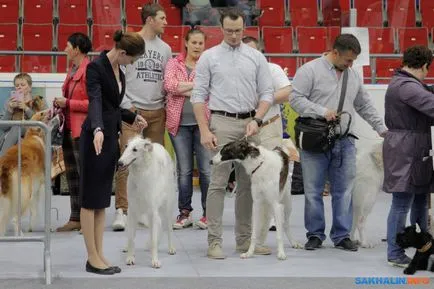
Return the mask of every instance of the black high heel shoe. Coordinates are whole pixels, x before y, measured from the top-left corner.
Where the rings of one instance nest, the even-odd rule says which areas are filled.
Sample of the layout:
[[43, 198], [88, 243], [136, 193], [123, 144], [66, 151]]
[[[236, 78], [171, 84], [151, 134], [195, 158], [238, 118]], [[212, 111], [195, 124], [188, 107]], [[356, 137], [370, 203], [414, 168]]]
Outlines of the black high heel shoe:
[[115, 274], [115, 269], [112, 268], [114, 267], [110, 267], [103, 269], [97, 268], [93, 266], [87, 260], [86, 265], [86, 271], [90, 273], [98, 274], [103, 275], [111, 275]]

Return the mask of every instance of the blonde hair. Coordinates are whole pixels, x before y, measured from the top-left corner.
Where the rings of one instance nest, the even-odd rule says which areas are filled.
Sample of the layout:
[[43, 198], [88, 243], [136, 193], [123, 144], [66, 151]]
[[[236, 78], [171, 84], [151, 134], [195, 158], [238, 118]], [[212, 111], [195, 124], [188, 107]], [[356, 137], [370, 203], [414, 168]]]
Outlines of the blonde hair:
[[141, 35], [135, 32], [125, 32], [125, 33], [120, 30], [118, 30], [114, 33], [113, 38], [114, 42], [115, 40], [115, 48], [125, 50], [127, 55], [130, 56], [138, 56], [144, 54], [145, 48], [145, 44], [144, 40], [141, 36]]
[[32, 86], [32, 79], [30, 75], [26, 73], [20, 73], [15, 76], [13, 82], [15, 86], [15, 84], [16, 80], [20, 79], [21, 80], [25, 80], [30, 87]]

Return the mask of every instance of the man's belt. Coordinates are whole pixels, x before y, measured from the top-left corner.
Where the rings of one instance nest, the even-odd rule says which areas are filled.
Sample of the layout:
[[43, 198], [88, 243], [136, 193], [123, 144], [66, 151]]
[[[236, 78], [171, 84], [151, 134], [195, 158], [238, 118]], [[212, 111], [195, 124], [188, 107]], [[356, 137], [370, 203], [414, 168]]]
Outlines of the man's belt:
[[249, 112], [243, 113], [232, 113], [224, 111], [216, 110], [211, 110], [211, 114], [216, 114], [234, 118], [238, 119], [242, 119], [251, 118], [255, 117], [256, 112], [253, 110]]

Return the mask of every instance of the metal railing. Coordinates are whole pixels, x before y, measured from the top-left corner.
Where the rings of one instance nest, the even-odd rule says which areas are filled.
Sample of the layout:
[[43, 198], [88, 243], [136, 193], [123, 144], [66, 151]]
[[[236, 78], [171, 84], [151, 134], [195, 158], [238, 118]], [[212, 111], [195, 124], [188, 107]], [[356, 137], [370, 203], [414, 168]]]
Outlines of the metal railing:
[[[0, 50], [0, 55], [5, 55], [20, 56], [27, 55], [50, 56], [56, 56], [56, 57], [53, 57], [51, 72], [52, 71], [56, 74], [56, 67], [57, 56], [62, 56], [66, 56], [66, 52], [54, 51], [20, 51]], [[296, 58], [296, 70], [307, 61], [305, 60], [319, 57], [323, 54], [313, 53], [263, 53], [267, 58], [271, 57], [292, 58]], [[377, 58], [398, 59], [402, 58], [402, 54], [370, 54], [370, 60], [371, 74], [370, 79], [372, 84], [374, 84], [379, 80], [384, 80], [392, 78], [390, 77], [377, 77], [376, 60]], [[16, 65], [17, 71], [20, 71], [20, 60], [17, 56]], [[98, 56], [101, 52], [90, 52], [88, 56]], [[434, 80], [434, 76], [433, 78], [427, 78], [430, 80]], [[174, 53], [175, 56], [179, 53]]]
[[[43, 242], [44, 246], [43, 262], [45, 275], [45, 282], [48, 286], [52, 282], [51, 257], [51, 157], [51, 128], [42, 122], [36, 121], [26, 120], [24, 121], [0, 121], [0, 128], [5, 127], [13, 127], [18, 126], [18, 186], [17, 218], [18, 234], [21, 232], [21, 168], [22, 162], [21, 149], [21, 134], [23, 127], [27, 127], [36, 126], [42, 128], [45, 132], [45, 155], [44, 159], [45, 169], [45, 185], [44, 230], [44, 234], [41, 236], [22, 236], [0, 237], [0, 242]], [[14, 211], [12, 207], [12, 216]]]

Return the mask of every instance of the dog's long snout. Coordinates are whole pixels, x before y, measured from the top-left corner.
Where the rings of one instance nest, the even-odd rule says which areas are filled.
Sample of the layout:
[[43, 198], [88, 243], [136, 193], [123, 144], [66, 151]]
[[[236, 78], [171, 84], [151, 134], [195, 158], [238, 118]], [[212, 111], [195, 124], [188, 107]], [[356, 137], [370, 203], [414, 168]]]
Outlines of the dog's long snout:
[[117, 165], [117, 169], [124, 167], [124, 163], [122, 161], [118, 161]]

